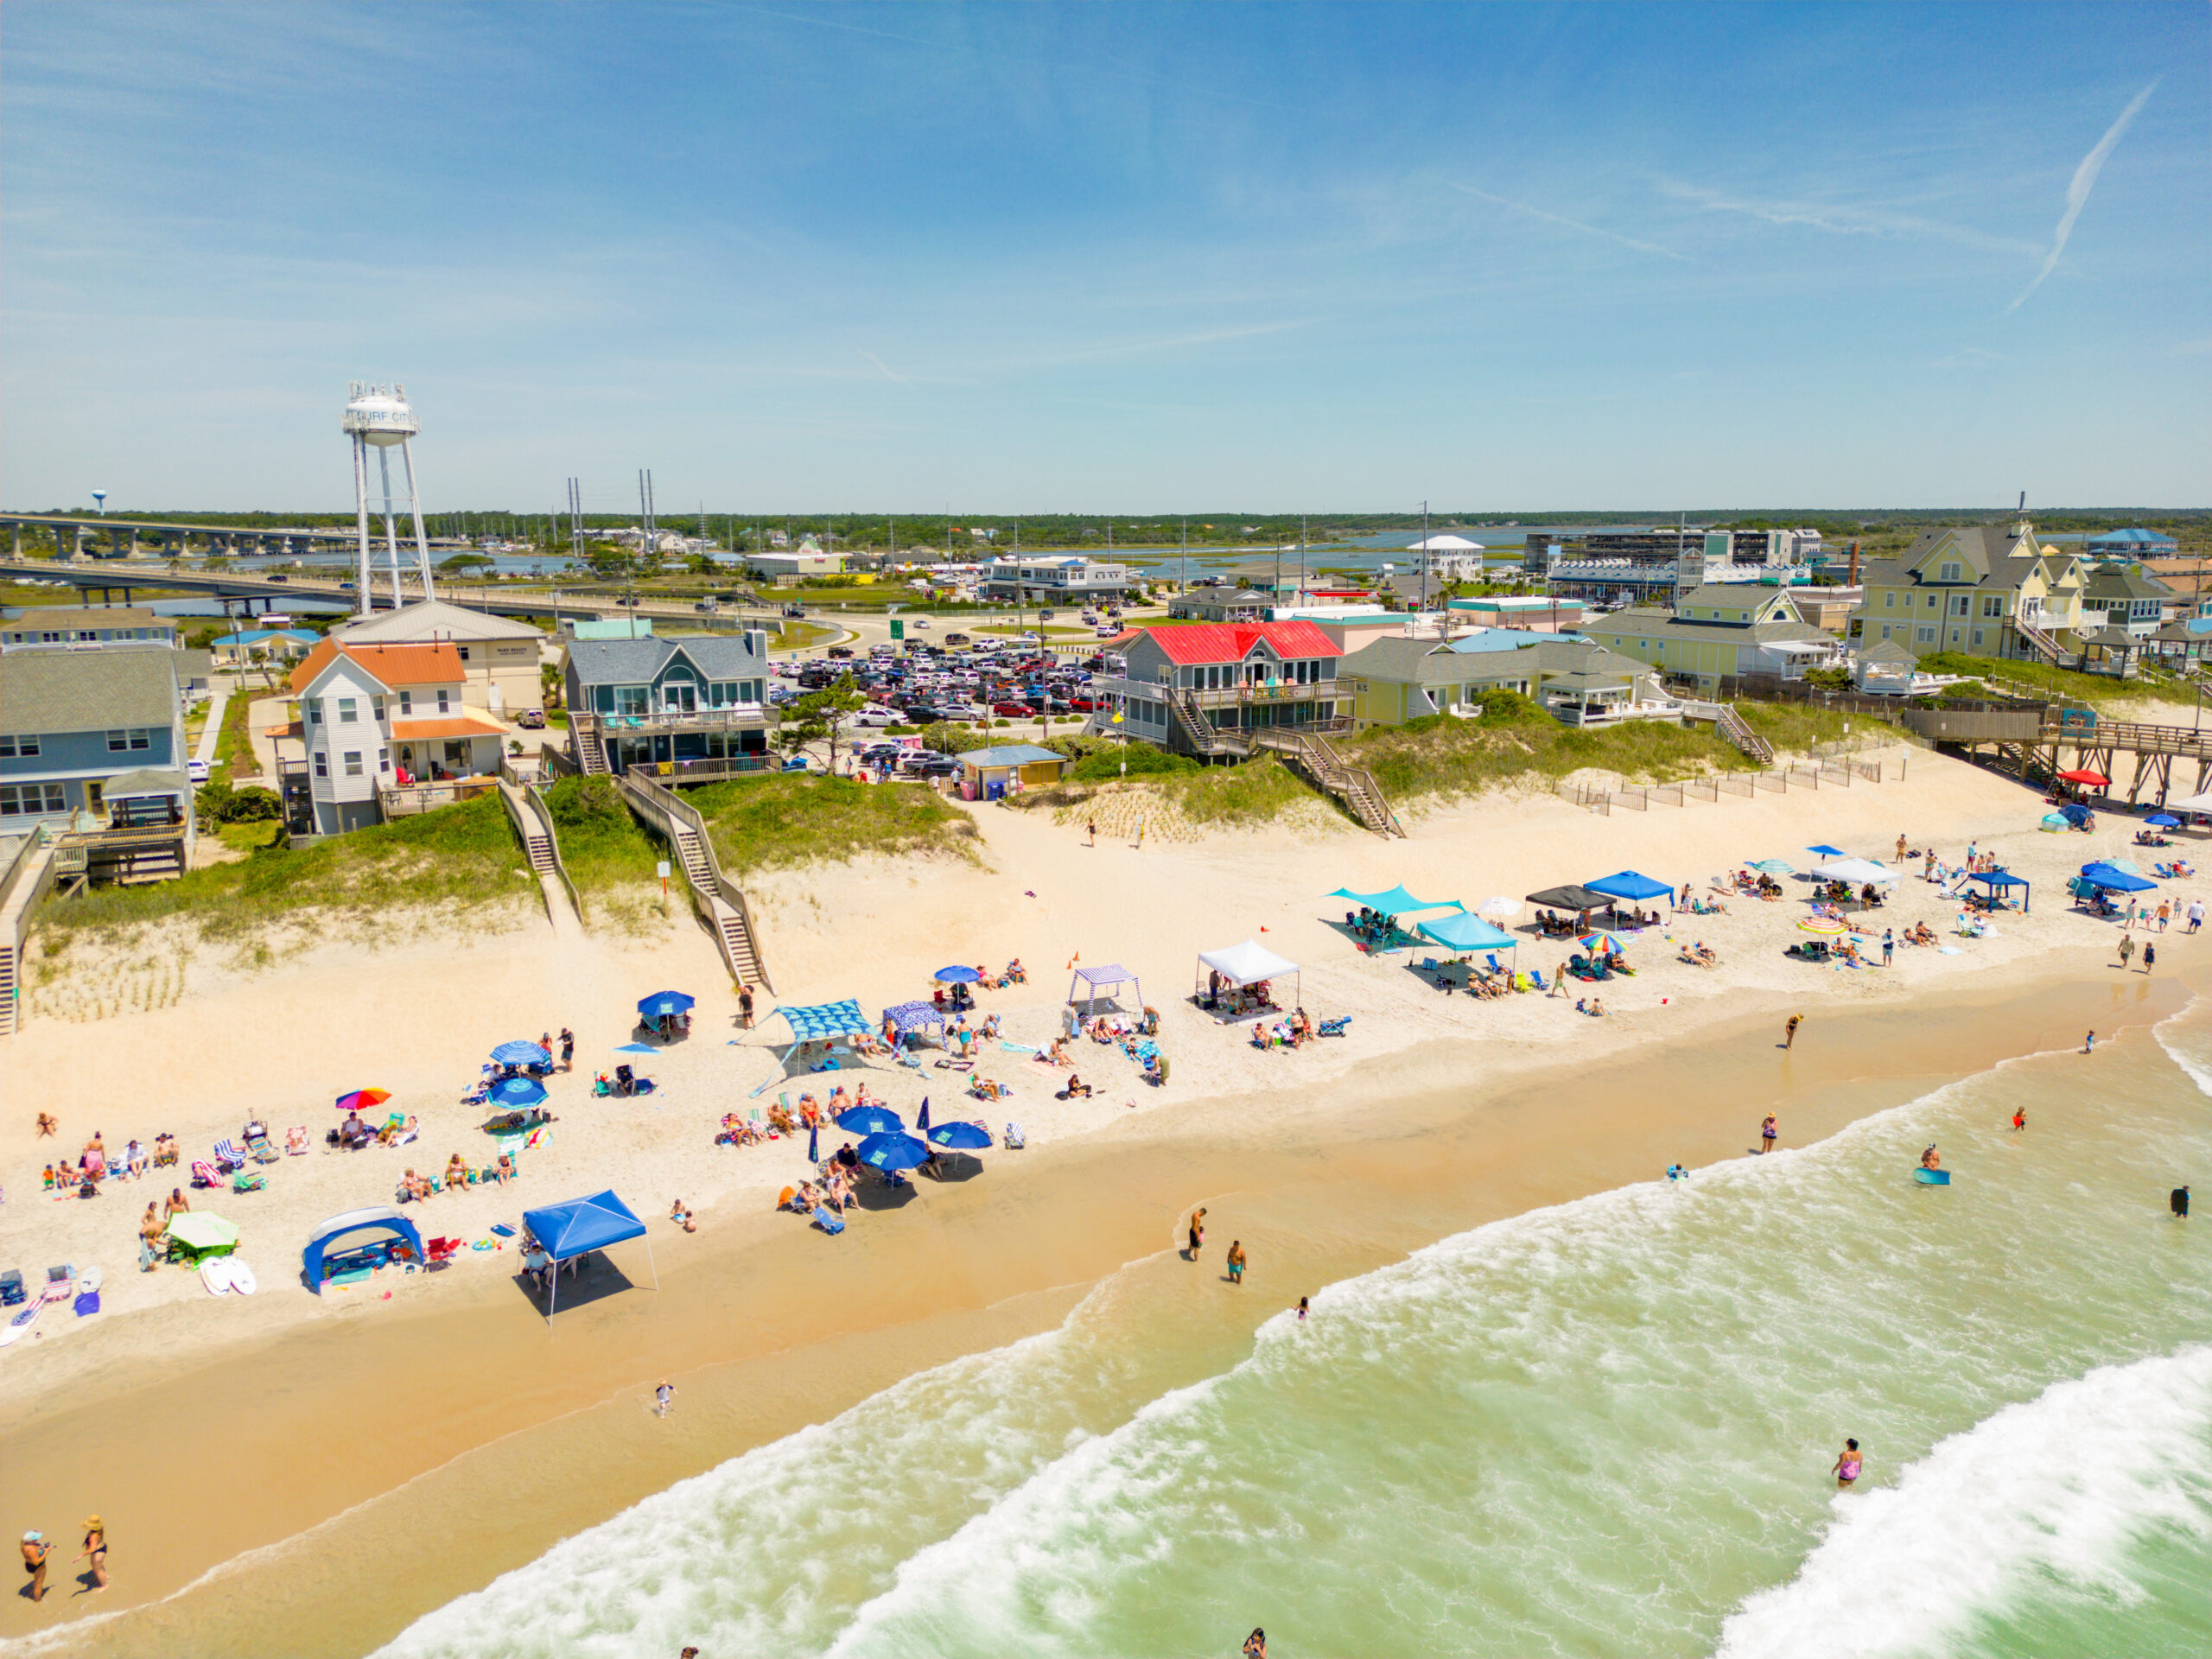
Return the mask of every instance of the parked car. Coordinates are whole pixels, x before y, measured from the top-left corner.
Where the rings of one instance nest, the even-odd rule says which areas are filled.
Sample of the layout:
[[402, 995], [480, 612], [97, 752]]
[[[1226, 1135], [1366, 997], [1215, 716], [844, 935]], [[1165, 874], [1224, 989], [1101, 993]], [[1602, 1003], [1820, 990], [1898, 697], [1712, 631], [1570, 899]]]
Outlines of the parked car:
[[991, 712], [997, 716], [1011, 718], [1023, 718], [1030, 715], [1034, 712], [1025, 703], [1009, 701], [1000, 701], [991, 705]]
[[852, 659], [855, 654], [850, 647], [839, 645], [829, 647], [825, 653], [828, 658], [835, 659]]
[[526, 729], [543, 729], [547, 723], [545, 714], [541, 709], [526, 709], [519, 712], [516, 718], [517, 727]]
[[905, 722], [903, 717], [896, 711], [885, 708], [874, 707], [856, 712], [852, 717], [851, 724], [859, 728], [879, 728]]
[[187, 768], [188, 779], [194, 785], [204, 784], [209, 780], [211, 769], [209, 762], [194, 758], [188, 760]]
[[908, 619], [909, 626], [918, 629], [931, 629], [933, 626], [929, 619], [918, 617]]
[[961, 771], [961, 765], [956, 758], [940, 755], [929, 760], [912, 770], [914, 775], [928, 778], [939, 778], [955, 776]]

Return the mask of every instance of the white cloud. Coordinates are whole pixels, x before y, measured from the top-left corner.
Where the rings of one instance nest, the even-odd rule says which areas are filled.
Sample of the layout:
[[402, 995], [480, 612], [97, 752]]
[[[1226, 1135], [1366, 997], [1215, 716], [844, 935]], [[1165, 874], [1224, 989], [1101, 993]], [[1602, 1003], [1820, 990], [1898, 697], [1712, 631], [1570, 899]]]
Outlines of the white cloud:
[[2147, 102], [2159, 81], [2155, 80], [2134, 98], [2078, 166], [2066, 192], [2066, 207], [2056, 230], [2053, 244], [2039, 271], [2025, 289], [2006, 308], [2014, 311], [2036, 291], [2051, 272], [2065, 248], [2077, 219], [2086, 205], [2101, 168], [2130, 124]]

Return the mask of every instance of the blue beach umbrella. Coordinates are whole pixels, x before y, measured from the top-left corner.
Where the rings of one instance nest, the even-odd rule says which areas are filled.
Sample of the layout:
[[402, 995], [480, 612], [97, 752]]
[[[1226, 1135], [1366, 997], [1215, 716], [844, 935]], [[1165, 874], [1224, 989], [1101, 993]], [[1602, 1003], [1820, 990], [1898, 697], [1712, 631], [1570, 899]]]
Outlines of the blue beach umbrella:
[[543, 1065], [550, 1062], [550, 1057], [547, 1051], [536, 1043], [524, 1040], [514, 1040], [503, 1043], [492, 1050], [490, 1057], [494, 1063], [507, 1065]]
[[540, 1104], [547, 1099], [547, 1092], [538, 1082], [527, 1077], [512, 1077], [502, 1080], [489, 1090], [488, 1101], [503, 1108], [523, 1108]]
[[926, 1095], [922, 1101], [918, 1115], [917, 1127], [920, 1131], [926, 1132], [931, 1128], [929, 1100]]
[[885, 1173], [917, 1167], [928, 1160], [931, 1149], [922, 1141], [905, 1133], [887, 1132], [869, 1135], [856, 1148], [860, 1160]]
[[2145, 822], [2151, 827], [2164, 828], [2178, 827], [2181, 822], [2179, 818], [2169, 813], [2161, 812], [2149, 817]]
[[972, 1122], [955, 1122], [942, 1124], [928, 1131], [927, 1141], [944, 1149], [972, 1152], [990, 1148], [993, 1141], [988, 1131]]
[[933, 976], [937, 982], [945, 983], [970, 983], [977, 982], [981, 976], [974, 968], [954, 965], [939, 969]]
[[647, 1045], [631, 1043], [617, 1046], [613, 1052], [620, 1054], [642, 1055], [652, 1055], [661, 1052]]
[[676, 991], [661, 991], [641, 999], [637, 1006], [639, 1014], [650, 1018], [674, 1015], [686, 1012], [694, 1006], [696, 999], [686, 994]]
[[818, 1125], [810, 1125], [809, 1135], [808, 1159], [809, 1162], [817, 1164], [821, 1161], [818, 1146]]
[[1808, 847], [1805, 850], [1829, 858], [1840, 858], [1847, 855], [1841, 849], [1824, 843]]
[[870, 1104], [850, 1107], [838, 1115], [836, 1120], [839, 1127], [851, 1133], [871, 1135], [902, 1132], [905, 1128], [904, 1121], [899, 1115], [885, 1107]]

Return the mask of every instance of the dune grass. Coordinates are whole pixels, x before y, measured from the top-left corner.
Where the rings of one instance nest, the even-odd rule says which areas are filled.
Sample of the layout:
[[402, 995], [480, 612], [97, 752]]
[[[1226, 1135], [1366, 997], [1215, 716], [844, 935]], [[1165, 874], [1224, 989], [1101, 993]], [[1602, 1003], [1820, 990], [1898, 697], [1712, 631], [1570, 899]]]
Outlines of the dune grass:
[[730, 780], [686, 791], [685, 798], [706, 819], [718, 862], [733, 880], [755, 872], [860, 858], [918, 854], [975, 861], [976, 831], [967, 816], [920, 784], [863, 785], [848, 779], [792, 773]]
[[1394, 802], [1426, 796], [1463, 797], [1528, 779], [1554, 783], [1580, 769], [1597, 769], [1660, 783], [1713, 771], [1750, 769], [1754, 764], [1707, 728], [1645, 721], [1590, 731], [1564, 726], [1529, 699], [1508, 692], [1484, 693], [1480, 719], [1433, 715], [1397, 727], [1376, 727], [1341, 744], [1348, 759], [1368, 768]]
[[658, 863], [669, 855], [664, 845], [639, 824], [610, 779], [565, 777], [545, 789], [543, 798], [555, 826], [562, 861], [580, 893], [600, 892], [655, 880]]
[[2082, 704], [2094, 709], [2119, 708], [2168, 696], [2180, 682], [2154, 671], [2145, 678], [2127, 681], [2056, 668], [2042, 662], [1987, 659], [1955, 652], [1923, 653], [1917, 665], [1929, 673], [1970, 676], [1985, 683], [1993, 678], [2032, 687], [2052, 700]]
[[526, 862], [497, 795], [487, 796], [319, 842], [309, 848], [264, 845], [243, 860], [192, 871], [174, 881], [98, 887], [72, 897], [50, 899], [36, 913], [40, 931], [65, 937], [83, 930], [107, 933], [175, 917], [194, 922], [203, 940], [236, 939], [304, 909], [317, 908], [344, 913], [347, 924], [373, 929], [378, 913], [397, 908], [452, 906], [468, 908], [536, 895], [514, 876], [529, 874]]

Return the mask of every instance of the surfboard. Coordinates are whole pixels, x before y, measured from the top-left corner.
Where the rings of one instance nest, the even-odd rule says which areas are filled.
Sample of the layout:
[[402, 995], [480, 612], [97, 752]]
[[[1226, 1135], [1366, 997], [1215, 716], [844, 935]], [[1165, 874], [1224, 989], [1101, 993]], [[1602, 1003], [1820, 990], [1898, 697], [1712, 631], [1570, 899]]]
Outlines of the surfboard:
[[226, 1257], [213, 1256], [202, 1264], [200, 1270], [203, 1283], [210, 1294], [218, 1296], [227, 1294], [231, 1289], [230, 1264]]
[[1952, 1174], [1948, 1170], [1922, 1168], [1914, 1170], [1915, 1179], [1921, 1184], [1934, 1185], [1948, 1185]]
[[4, 1327], [0, 1327], [0, 1347], [12, 1343], [26, 1334], [44, 1305], [42, 1299], [31, 1301], [14, 1316]]
[[230, 1285], [232, 1289], [243, 1295], [251, 1295], [256, 1293], [258, 1282], [249, 1265], [232, 1258], [230, 1262]]

